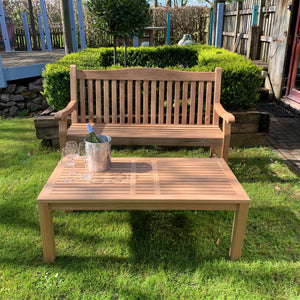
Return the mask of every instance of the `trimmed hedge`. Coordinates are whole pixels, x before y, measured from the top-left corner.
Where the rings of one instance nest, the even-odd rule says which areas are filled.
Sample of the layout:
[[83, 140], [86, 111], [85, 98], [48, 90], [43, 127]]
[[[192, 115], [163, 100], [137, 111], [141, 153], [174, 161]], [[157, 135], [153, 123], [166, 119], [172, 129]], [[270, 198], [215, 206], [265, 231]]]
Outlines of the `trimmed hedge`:
[[[182, 70], [182, 66], [186, 71], [214, 71], [215, 67], [221, 67], [223, 71], [222, 76], [222, 87], [221, 102], [226, 110], [233, 110], [246, 109], [259, 99], [258, 89], [262, 84], [261, 69], [240, 55], [221, 49], [205, 45], [196, 45], [187, 47], [180, 46], [165, 46], [153, 48], [146, 47], [134, 48], [128, 48], [127, 63], [130, 66], [153, 67], [168, 68]], [[89, 49], [76, 53], [69, 54], [55, 63], [46, 65], [46, 68], [43, 73], [44, 81], [44, 93], [50, 106], [57, 110], [64, 108], [68, 103], [70, 99], [69, 80], [69, 64], [76, 64], [78, 69], [116, 69], [123, 68], [121, 65], [111, 66], [113, 51], [111, 48], [101, 48], [99, 49]], [[123, 63], [123, 54], [124, 49], [118, 48], [117, 52], [119, 64]]]
[[[188, 67], [192, 67], [196, 65], [198, 60], [198, 54], [196, 49], [185, 47], [172, 46], [170, 47], [165, 46], [155, 47], [157, 48], [150, 47], [128, 48], [127, 53], [127, 66], [130, 67], [142, 66], [145, 67], [157, 67], [161, 68], [177, 66], [182, 65]], [[108, 67], [113, 65], [113, 49], [106, 49], [100, 53], [99, 62], [101, 66]], [[117, 63], [124, 66], [124, 50], [119, 48], [117, 51]]]

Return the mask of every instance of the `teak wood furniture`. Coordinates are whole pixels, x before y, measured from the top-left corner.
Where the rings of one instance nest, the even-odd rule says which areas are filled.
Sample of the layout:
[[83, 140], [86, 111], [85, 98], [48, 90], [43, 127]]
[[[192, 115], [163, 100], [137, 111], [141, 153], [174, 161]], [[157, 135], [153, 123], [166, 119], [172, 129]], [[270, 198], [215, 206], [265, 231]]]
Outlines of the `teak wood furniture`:
[[[59, 162], [37, 199], [38, 208], [44, 255], [44, 261], [47, 263], [54, 262], [56, 255], [52, 216], [52, 210], [231, 210], [235, 211], [229, 255], [233, 261], [241, 257], [250, 200], [240, 184], [226, 163], [223, 158], [112, 158], [112, 168], [105, 172], [94, 173], [94, 183], [79, 181], [72, 183], [65, 183], [64, 179], [68, 176], [68, 170]], [[79, 175], [85, 171], [82, 160], [76, 164], [76, 171]]]
[[[59, 120], [59, 131], [60, 147], [64, 146], [67, 140], [82, 140], [87, 135], [86, 122], [92, 123], [94, 130], [97, 134], [104, 134], [112, 137], [112, 144], [125, 145], [191, 146], [209, 146], [211, 150], [211, 156], [214, 152], [227, 161], [230, 140], [231, 126], [235, 119], [233, 115], [224, 110], [220, 102], [222, 69], [217, 67], [214, 72], [193, 72], [151, 68], [135, 68], [112, 70], [77, 70], [75, 65], [70, 65], [70, 90], [71, 100], [65, 108], [55, 114], [55, 118]], [[71, 113], [71, 126], [67, 129], [67, 118]], [[221, 127], [219, 123], [220, 117], [222, 121]]]

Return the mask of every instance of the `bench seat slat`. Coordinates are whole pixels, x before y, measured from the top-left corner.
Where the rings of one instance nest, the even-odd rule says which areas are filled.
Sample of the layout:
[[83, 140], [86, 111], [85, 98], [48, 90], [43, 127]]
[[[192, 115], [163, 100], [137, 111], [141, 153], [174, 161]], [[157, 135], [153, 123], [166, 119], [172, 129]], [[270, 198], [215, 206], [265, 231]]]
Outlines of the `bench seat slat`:
[[[222, 145], [223, 135], [219, 127], [212, 125], [208, 126], [186, 125], [171, 125], [167, 127], [163, 125], [153, 125], [149, 124], [145, 125], [141, 124], [94, 124], [93, 128], [96, 133], [108, 135], [112, 137], [112, 144], [125, 145], [174, 145], [172, 146], [181, 145], [188, 145], [217, 146]], [[86, 124], [79, 123], [75, 124], [72, 124], [68, 130], [68, 140], [83, 140], [88, 135], [86, 127]]]

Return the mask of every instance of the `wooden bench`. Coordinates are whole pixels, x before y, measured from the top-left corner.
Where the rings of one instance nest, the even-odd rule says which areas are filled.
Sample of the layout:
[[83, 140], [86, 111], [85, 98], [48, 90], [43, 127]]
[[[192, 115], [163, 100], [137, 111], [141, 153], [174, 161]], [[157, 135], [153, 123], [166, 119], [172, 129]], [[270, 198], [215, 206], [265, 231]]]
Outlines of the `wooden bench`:
[[[153, 68], [135, 68], [112, 70], [77, 70], [76, 65], [70, 65], [70, 89], [71, 99], [68, 105], [62, 110], [56, 113], [55, 118], [59, 120], [59, 129], [60, 147], [64, 146], [67, 140], [82, 140], [88, 133], [86, 127], [87, 122], [92, 123], [94, 130], [97, 134], [104, 134], [112, 137], [112, 144], [123, 145], [191, 146], [208, 146], [211, 150], [211, 156], [215, 153], [227, 161], [230, 141], [231, 125], [234, 121], [234, 116], [225, 110], [220, 103], [222, 69], [217, 67], [214, 72], [192, 72]], [[71, 113], [71, 126], [67, 129], [67, 118]]]

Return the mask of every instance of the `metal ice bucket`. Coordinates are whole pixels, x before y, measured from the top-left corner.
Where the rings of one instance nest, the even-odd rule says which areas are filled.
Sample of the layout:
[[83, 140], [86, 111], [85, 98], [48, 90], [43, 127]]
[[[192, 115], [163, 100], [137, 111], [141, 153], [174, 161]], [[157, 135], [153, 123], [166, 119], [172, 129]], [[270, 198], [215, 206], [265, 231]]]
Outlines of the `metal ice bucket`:
[[97, 135], [100, 139], [105, 141], [102, 143], [93, 143], [89, 142], [89, 136], [84, 139], [85, 143], [85, 147], [87, 156], [87, 167], [89, 171], [97, 172], [101, 171], [105, 171], [111, 168], [111, 138], [110, 136], [102, 135]]

